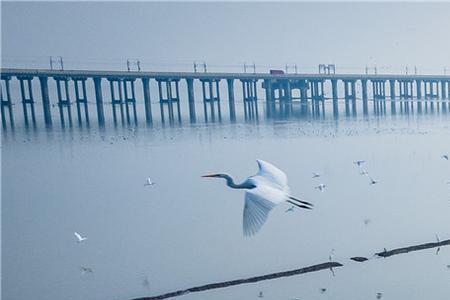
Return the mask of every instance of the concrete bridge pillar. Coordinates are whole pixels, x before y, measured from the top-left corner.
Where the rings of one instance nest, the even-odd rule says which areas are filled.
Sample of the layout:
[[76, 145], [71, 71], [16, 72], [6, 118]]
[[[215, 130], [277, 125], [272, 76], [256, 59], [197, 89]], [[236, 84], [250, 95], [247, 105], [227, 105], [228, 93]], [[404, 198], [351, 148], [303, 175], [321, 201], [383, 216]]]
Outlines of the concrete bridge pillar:
[[51, 112], [49, 96], [48, 85], [48, 77], [46, 76], [41, 76], [39, 78], [41, 90], [43, 109], [44, 119], [45, 124], [47, 127], [51, 127], [52, 123], [52, 119]]
[[368, 101], [368, 96], [367, 85], [367, 81], [366, 79], [362, 79], [361, 81], [362, 97], [363, 101], [366, 102]]
[[29, 123], [27, 105], [29, 105], [30, 106], [32, 122], [35, 127], [36, 121], [35, 115], [34, 102], [32, 88], [32, 81], [33, 77], [31, 76], [17, 76], [17, 77], [20, 82], [20, 88], [22, 100], [22, 102], [24, 114], [25, 125], [29, 127]]
[[284, 89], [283, 93], [284, 97], [283, 98], [286, 102], [291, 103], [292, 101], [292, 93], [291, 84], [289, 80], [287, 80], [283, 82], [284, 84]]
[[331, 80], [332, 90], [332, 97], [334, 102], [337, 102], [338, 100], [338, 93], [337, 84], [337, 80], [333, 79], [335, 80]]
[[266, 113], [268, 117], [271, 117], [275, 108], [274, 92], [272, 86], [272, 80], [268, 79], [265, 79], [263, 83], [263, 88], [265, 89], [266, 109]]
[[77, 109], [77, 113], [79, 124], [81, 125], [82, 120], [81, 113], [81, 105], [83, 105], [85, 114], [86, 123], [89, 124], [88, 102], [86, 90], [86, 82], [87, 78], [85, 77], [73, 77], [72, 79], [74, 83], [76, 103]]
[[396, 80], [389, 80], [390, 88], [390, 99], [393, 100], [395, 99], [396, 95], [396, 89], [395, 91], [396, 87]]
[[435, 93], [434, 88], [434, 83], [432, 80], [430, 83], [430, 91], [429, 89], [430, 98], [432, 99], [436, 98], [434, 97]]
[[58, 106], [60, 114], [61, 125], [64, 127], [65, 125], [64, 108], [66, 108], [69, 125], [70, 126], [72, 126], [71, 103], [69, 93], [69, 89], [68, 85], [69, 79], [66, 77], [53, 77], [56, 82], [57, 92], [58, 102]]
[[192, 123], [196, 123], [196, 114], [195, 105], [194, 86], [194, 79], [192, 78], [186, 78], [187, 88], [188, 99], [189, 111], [190, 122]]
[[3, 80], [5, 84], [5, 90], [3, 93], [3, 87], [0, 86], [1, 113], [2, 119], [2, 124], [3, 128], [6, 128], [7, 123], [6, 118], [5, 107], [8, 111], [9, 119], [11, 128], [15, 127], [14, 126], [14, 120], [12, 108], [12, 105], [10, 89], [10, 81], [11, 77], [7, 76], [3, 76], [2, 75], [1, 80]]
[[447, 81], [443, 80], [441, 82], [441, 99], [447, 99], [448, 94], [447, 89]]
[[344, 86], [344, 90], [345, 100], [356, 100], [356, 85], [354, 80], [343, 80]]
[[[231, 79], [227, 79], [228, 97], [229, 105], [230, 121], [235, 122], [236, 120], [236, 111], [235, 104], [234, 85], [234, 79], [230, 78]], [[266, 88], [266, 94], [267, 92], [267, 86]]]
[[386, 98], [385, 87], [385, 81], [383, 80], [377, 80], [372, 82], [373, 90], [373, 94], [374, 100], [383, 100]]
[[417, 99], [421, 99], [422, 97], [422, 80], [418, 80], [420, 79], [416, 80], [416, 93]]
[[126, 111], [127, 123], [130, 124], [130, 106], [132, 107], [133, 113], [134, 123], [137, 124], [136, 100], [135, 89], [135, 78], [126, 78], [122, 80], [123, 89], [124, 93], [124, 102]]
[[122, 84], [121, 83], [122, 79], [113, 77], [115, 78], [107, 78], [110, 84], [110, 91], [111, 101], [113, 113], [113, 120], [115, 125], [117, 125], [117, 113], [116, 106], [119, 106], [121, 121], [123, 125], [124, 121], [124, 116], [123, 105], [124, 101]]
[[168, 109], [169, 121], [170, 124], [173, 124], [174, 120], [174, 109], [173, 104], [176, 103], [177, 109], [178, 120], [181, 124], [180, 98], [179, 91], [179, 79], [165, 78], [156, 78], [158, 85], [159, 98], [161, 114], [161, 119], [164, 124], [165, 120], [164, 105], [167, 105]]
[[413, 82], [409, 80], [403, 80], [399, 82], [400, 88], [400, 97], [404, 99], [412, 99], [413, 95]]
[[319, 80], [314, 80], [312, 81], [311, 82], [311, 97], [312, 101], [317, 101], [324, 100], [324, 96], [323, 81]]
[[245, 79], [246, 80], [241, 80], [242, 84], [243, 93], [244, 111], [245, 117], [253, 118], [258, 116], [257, 90], [257, 81], [252, 79], [249, 80]]
[[142, 80], [143, 89], [144, 105], [146, 121], [146, 123], [150, 125], [153, 122], [152, 117], [151, 99], [150, 94], [150, 78], [143, 77]]
[[97, 117], [99, 126], [102, 127], [105, 125], [104, 109], [103, 104], [103, 99], [101, 83], [102, 78], [100, 77], [95, 77], [93, 78], [94, 84], [96, 101], [97, 113]]
[[201, 79], [202, 84], [203, 100], [204, 107], [205, 121], [208, 121], [208, 114], [207, 103], [211, 104], [210, 105], [210, 113], [212, 121], [215, 121], [215, 103], [217, 103], [217, 107], [218, 117], [220, 121], [221, 119], [220, 96], [219, 83], [220, 79]]

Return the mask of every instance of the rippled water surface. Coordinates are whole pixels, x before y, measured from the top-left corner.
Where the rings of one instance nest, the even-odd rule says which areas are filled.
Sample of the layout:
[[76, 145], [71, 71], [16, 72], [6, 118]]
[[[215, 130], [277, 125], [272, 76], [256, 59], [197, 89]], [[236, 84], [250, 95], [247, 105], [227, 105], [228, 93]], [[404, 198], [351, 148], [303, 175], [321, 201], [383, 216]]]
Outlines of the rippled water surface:
[[[333, 274], [325, 271], [182, 296], [178, 299], [256, 299], [261, 290], [266, 299], [375, 299], [378, 291], [386, 299], [447, 299], [450, 292], [450, 248], [442, 248], [437, 256], [434, 249], [360, 263], [349, 261], [352, 256], [371, 256], [378, 251], [433, 241], [436, 234], [442, 239], [450, 238], [450, 162], [440, 157], [450, 152], [450, 115], [442, 113], [429, 115], [403, 114], [380, 116], [266, 120], [262, 118], [257, 122], [183, 124], [178, 126], [86, 128], [19, 128], [2, 130], [2, 298], [11, 300], [32, 299], [130, 299], [134, 297], [156, 295], [179, 289], [212, 282], [242, 278], [298, 268], [328, 261], [330, 250], [335, 248], [335, 260], [345, 264]], [[315, 210], [286, 212], [290, 205], [281, 205], [275, 208], [261, 231], [253, 238], [244, 238], [242, 232], [243, 191], [228, 189], [222, 180], [202, 179], [201, 175], [211, 172], [227, 172], [240, 181], [255, 172], [257, 158], [271, 162], [287, 173], [293, 194], [314, 203]], [[354, 160], [367, 160], [364, 169], [379, 182], [373, 186], [354, 164]], [[78, 244], [73, 234], [74, 230], [89, 238]], [[149, 187], [143, 185], [149, 175], [156, 184]], [[324, 193], [314, 189], [321, 183], [328, 185]], [[321, 178], [312, 179], [312, 172], [320, 172]], [[80, 272], [82, 267], [91, 268], [93, 272]]]

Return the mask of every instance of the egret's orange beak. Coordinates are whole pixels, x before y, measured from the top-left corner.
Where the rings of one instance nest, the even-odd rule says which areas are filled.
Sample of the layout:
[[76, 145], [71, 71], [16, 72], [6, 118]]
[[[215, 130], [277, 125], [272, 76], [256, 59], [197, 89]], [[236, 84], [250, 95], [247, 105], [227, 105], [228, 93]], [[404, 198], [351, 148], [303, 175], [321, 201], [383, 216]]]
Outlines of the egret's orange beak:
[[204, 175], [200, 177], [209, 178], [213, 178], [218, 176], [220, 174], [207, 174], [209, 175]]

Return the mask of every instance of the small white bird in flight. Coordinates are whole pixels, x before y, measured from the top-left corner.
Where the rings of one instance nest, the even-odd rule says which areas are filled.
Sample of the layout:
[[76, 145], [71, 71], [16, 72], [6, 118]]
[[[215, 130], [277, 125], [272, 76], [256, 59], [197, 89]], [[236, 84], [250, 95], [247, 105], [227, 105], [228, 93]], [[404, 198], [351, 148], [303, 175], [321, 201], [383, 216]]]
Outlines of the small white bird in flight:
[[317, 189], [321, 191], [322, 193], [324, 191], [327, 186], [328, 185], [322, 184], [319, 185], [314, 188]]
[[311, 174], [313, 174], [312, 178], [317, 178], [321, 176], [319, 173], [312, 172], [314, 173]]
[[92, 268], [83, 266], [81, 266], [80, 269], [81, 273], [84, 274], [93, 274], [93, 272]]
[[150, 186], [155, 184], [154, 181], [153, 183], [150, 177], [148, 177], [145, 184], [143, 185], [146, 186]]
[[379, 182], [371, 177], [370, 178], [370, 184], [373, 185], [378, 183]]
[[75, 237], [77, 238], [77, 242], [79, 242], [79, 243], [84, 241], [88, 239], [86, 237], [82, 237], [79, 233], [75, 232], [74, 233]]
[[358, 166], [360, 166], [366, 162], [363, 160], [360, 160], [352, 162]]
[[290, 195], [290, 190], [288, 186], [286, 174], [275, 166], [262, 160], [257, 160], [258, 167], [258, 171], [255, 175], [248, 177], [242, 184], [236, 184], [230, 175], [224, 174], [213, 174], [201, 176], [212, 178], [221, 178], [225, 179], [228, 186], [234, 189], [241, 189], [245, 190], [245, 200], [243, 216], [243, 232], [245, 236], [251, 236], [257, 233], [261, 228], [267, 219], [270, 211], [278, 204], [287, 202], [300, 208], [308, 209], [312, 209], [312, 204], [308, 202], [295, 198]]
[[449, 160], [449, 156], [446, 154], [444, 155], [442, 155], [441, 158], [447, 160], [448, 161]]

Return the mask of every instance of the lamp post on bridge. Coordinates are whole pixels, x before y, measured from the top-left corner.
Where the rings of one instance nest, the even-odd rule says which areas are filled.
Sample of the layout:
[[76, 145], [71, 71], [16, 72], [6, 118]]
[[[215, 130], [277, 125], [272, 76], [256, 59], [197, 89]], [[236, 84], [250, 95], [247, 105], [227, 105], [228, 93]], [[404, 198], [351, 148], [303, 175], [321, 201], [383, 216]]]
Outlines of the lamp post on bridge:
[[62, 56], [50, 56], [49, 58], [50, 68], [51, 70], [55, 70], [54, 68], [55, 64], [57, 67], [59, 64], [59, 68], [57, 70], [63, 71], [64, 69], [63, 59]]
[[243, 66], [244, 68], [244, 73], [247, 73], [247, 68], [252, 68], [253, 70], [253, 74], [256, 74], [256, 65], [255, 63], [251, 64], [246, 64], [245, 61]]
[[127, 63], [126, 61], [127, 67], [127, 71], [130, 72], [132, 71], [133, 66], [135, 66], [136, 67], [138, 72], [142, 71], [141, 70], [141, 63], [139, 59], [127, 59]]

